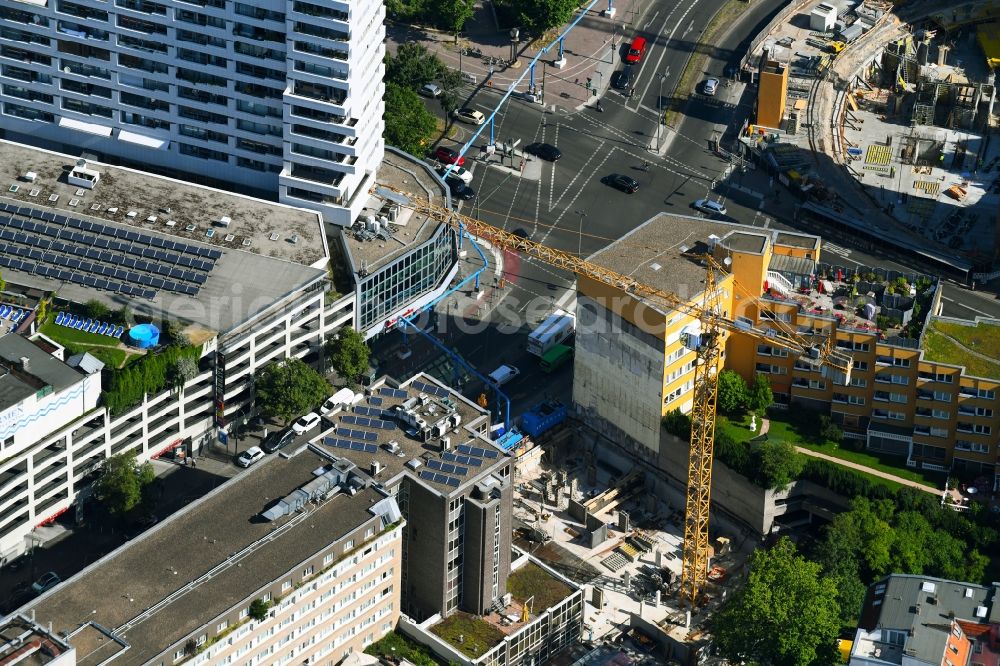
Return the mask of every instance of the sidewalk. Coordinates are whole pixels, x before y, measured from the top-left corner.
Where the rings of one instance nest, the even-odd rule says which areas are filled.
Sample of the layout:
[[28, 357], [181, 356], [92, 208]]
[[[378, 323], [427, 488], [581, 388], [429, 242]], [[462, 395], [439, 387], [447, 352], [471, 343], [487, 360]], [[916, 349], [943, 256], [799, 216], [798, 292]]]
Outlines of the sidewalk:
[[903, 485], [915, 488], [939, 497], [944, 491], [912, 480], [907, 479], [885, 472], [867, 467], [861, 464], [824, 454], [801, 447], [797, 446], [795, 448], [797, 452], [811, 457], [822, 459], [835, 464], [859, 471]]
[[[605, 3], [597, 3], [564, 39], [565, 66], [558, 68], [552, 64], [558, 59], [558, 43], [540, 58], [535, 68], [534, 78], [535, 90], [540, 94], [544, 85], [544, 103], [547, 109], [567, 111], [578, 110], [600, 98], [609, 87], [611, 75], [620, 64], [622, 41], [634, 31], [635, 11], [642, 8], [638, 0], [621, 0], [615, 3], [616, 15], [612, 18], [604, 17]], [[487, 58], [510, 59], [511, 49], [508, 29], [496, 25], [491, 6], [477, 0], [474, 17], [470, 19], [457, 44], [452, 35], [426, 28], [417, 28], [387, 22], [388, 48], [393, 51], [402, 42], [419, 42], [438, 55], [446, 66], [474, 77], [473, 87], [491, 88], [502, 94], [523, 74], [525, 79], [514, 89], [519, 93], [529, 93], [531, 74], [524, 72], [529, 62], [564, 30], [565, 26], [553, 29], [535, 41], [518, 43], [518, 65], [504, 68], [487, 65]], [[461, 56], [462, 49], [480, 49], [483, 57]], [[585, 86], [589, 77], [597, 95]]]

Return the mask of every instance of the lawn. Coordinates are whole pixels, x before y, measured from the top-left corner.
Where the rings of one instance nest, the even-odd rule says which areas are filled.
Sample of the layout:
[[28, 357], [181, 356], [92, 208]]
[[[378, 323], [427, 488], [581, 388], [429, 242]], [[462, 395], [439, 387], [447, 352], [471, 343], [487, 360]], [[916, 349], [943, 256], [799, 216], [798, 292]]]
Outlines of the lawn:
[[522, 603], [530, 597], [535, 596], [532, 605], [532, 611], [537, 614], [546, 609], [550, 608], [571, 594], [571, 588], [534, 563], [530, 562], [510, 573], [507, 583], [507, 591], [511, 593], [514, 599]]
[[502, 641], [504, 635], [497, 627], [482, 619], [464, 612], [456, 613], [432, 627], [431, 631], [446, 641], [453, 647], [473, 659], [477, 658]]
[[[856, 451], [850, 448], [850, 444], [839, 444], [822, 437], [818, 431], [818, 418], [807, 412], [799, 423], [791, 419], [783, 420], [786, 414], [771, 412], [768, 439], [782, 441], [843, 460], [852, 462], [906, 479], [914, 481], [938, 488], [942, 488], [947, 474], [906, 467], [903, 458], [881, 455], [865, 451]], [[737, 441], [748, 441], [755, 436], [749, 429], [749, 416], [732, 420], [720, 418], [717, 423], [717, 428], [727, 433]], [[876, 476], [865, 474], [870, 480], [894, 487], [901, 487], [896, 483]], [[760, 430], [760, 419], [758, 419], [758, 434]]]
[[366, 654], [391, 660], [404, 659], [416, 666], [438, 666], [440, 662], [428, 649], [394, 630], [365, 649]]
[[108, 336], [68, 328], [54, 324], [54, 315], [50, 315], [40, 328], [40, 332], [64, 347], [70, 355], [88, 352], [103, 362], [109, 367], [120, 368], [130, 359], [134, 359], [141, 355], [124, 349], [118, 340]]
[[[1000, 326], [979, 323], [976, 327], [944, 322], [934, 321], [926, 329], [924, 341], [925, 359], [950, 364], [965, 366], [967, 373], [976, 376], [1000, 379]], [[998, 360], [993, 362], [975, 356], [945, 337], [945, 335], [955, 339], [967, 348]]]

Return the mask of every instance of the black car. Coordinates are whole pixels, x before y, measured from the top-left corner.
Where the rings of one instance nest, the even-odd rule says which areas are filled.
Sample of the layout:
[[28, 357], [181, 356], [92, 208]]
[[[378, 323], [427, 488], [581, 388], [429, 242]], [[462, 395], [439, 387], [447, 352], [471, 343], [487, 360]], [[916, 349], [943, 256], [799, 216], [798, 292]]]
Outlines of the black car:
[[448, 182], [450, 192], [452, 197], [461, 200], [466, 201], [474, 199], [476, 195], [475, 190], [460, 181], [449, 179]]
[[621, 90], [626, 90], [632, 85], [633, 69], [631, 65], [625, 65], [622, 70], [617, 71], [612, 75], [611, 84], [614, 88]]
[[556, 146], [546, 143], [532, 143], [524, 149], [525, 152], [539, 157], [542, 159], [550, 161], [555, 161], [561, 158], [562, 154], [560, 150]]
[[272, 434], [265, 440], [261, 447], [267, 453], [273, 453], [285, 447], [295, 439], [295, 433], [290, 429], [284, 431], [280, 431]]
[[631, 177], [620, 174], [612, 174], [602, 178], [602, 183], [609, 185], [626, 193], [635, 193], [639, 187], [639, 183]]

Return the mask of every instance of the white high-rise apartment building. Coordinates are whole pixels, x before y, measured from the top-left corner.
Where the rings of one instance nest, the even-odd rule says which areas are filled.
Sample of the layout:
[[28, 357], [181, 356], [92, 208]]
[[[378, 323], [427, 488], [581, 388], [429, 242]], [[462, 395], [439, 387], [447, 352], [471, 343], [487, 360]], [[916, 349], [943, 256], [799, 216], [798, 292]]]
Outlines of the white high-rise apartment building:
[[229, 187], [320, 211], [328, 222], [347, 226], [361, 212], [383, 156], [383, 106], [384, 6], [380, 0], [48, 0], [0, 0], [0, 137], [72, 154], [93, 153], [100, 159]]

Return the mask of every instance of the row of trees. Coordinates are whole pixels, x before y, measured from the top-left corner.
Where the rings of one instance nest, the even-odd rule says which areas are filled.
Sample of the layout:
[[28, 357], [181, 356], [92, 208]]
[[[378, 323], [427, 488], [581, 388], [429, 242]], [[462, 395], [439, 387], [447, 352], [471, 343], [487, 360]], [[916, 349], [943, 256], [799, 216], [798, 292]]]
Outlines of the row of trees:
[[438, 99], [446, 115], [456, 108], [460, 102], [459, 91], [462, 81], [459, 73], [446, 67], [437, 55], [427, 50], [423, 45], [415, 43], [400, 44], [395, 55], [387, 53], [385, 57], [385, 139], [387, 143], [414, 155], [420, 155], [425, 152], [437, 127], [437, 120], [427, 109], [418, 92], [425, 84], [435, 82], [443, 91]]
[[[474, 13], [474, 0], [386, 0], [387, 15], [398, 21], [434, 26], [457, 37]], [[534, 34], [540, 34], [550, 28], [566, 23], [583, 4], [580, 0], [496, 0], [496, 13], [502, 24], [520, 27]]]

